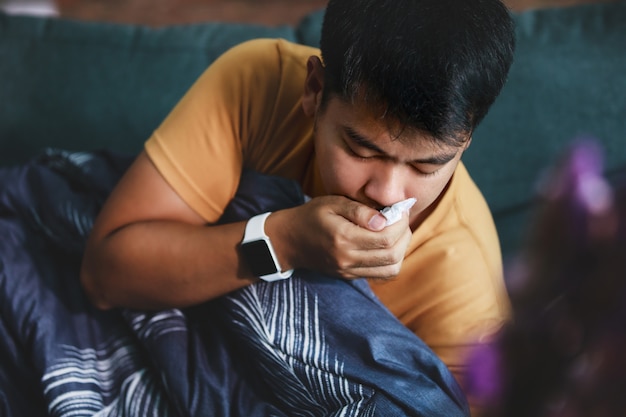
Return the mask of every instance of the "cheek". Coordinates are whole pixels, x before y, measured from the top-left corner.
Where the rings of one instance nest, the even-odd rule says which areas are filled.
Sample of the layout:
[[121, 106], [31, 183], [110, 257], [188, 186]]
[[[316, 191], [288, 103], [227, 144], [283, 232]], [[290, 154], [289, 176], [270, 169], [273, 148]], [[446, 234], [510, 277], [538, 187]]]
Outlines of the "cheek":
[[412, 190], [413, 192], [411, 194], [416, 196], [417, 200], [416, 208], [419, 212], [423, 210], [429, 206], [435, 201], [439, 194], [440, 188], [437, 186], [433, 186], [433, 184], [427, 184], [427, 183], [418, 189]]
[[318, 156], [320, 164], [320, 171], [327, 193], [332, 194], [344, 195], [354, 198], [361, 185], [364, 172], [363, 168], [355, 161], [347, 155], [340, 147], [332, 146], [321, 146]]
[[451, 172], [439, 178], [424, 179], [422, 180], [418, 179], [412, 182], [411, 186], [407, 188], [407, 194], [415, 197], [418, 201], [412, 209], [413, 214], [421, 212], [430, 206], [440, 195], [452, 176], [452, 172]]

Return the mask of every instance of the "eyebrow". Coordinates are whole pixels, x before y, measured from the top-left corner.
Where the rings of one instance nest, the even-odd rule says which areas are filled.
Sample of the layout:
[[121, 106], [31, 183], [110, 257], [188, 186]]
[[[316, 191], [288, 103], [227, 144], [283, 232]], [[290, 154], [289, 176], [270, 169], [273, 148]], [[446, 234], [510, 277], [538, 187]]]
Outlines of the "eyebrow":
[[[351, 128], [349, 127], [345, 127], [345, 132], [355, 144], [362, 147], [387, 156], [386, 152]], [[456, 157], [458, 151], [451, 153], [444, 153], [421, 159], [416, 159], [408, 162], [416, 164], [439, 165], [444, 165]]]

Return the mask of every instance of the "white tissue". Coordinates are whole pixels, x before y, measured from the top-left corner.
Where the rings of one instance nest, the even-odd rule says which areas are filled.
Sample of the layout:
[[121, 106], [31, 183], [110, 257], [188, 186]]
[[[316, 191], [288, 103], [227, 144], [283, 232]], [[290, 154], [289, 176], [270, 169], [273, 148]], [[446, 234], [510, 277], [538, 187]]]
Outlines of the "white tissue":
[[386, 226], [392, 225], [401, 219], [403, 213], [409, 211], [411, 207], [415, 204], [416, 200], [415, 198], [408, 198], [408, 199], [398, 202], [389, 207], [385, 207], [384, 209], [380, 210], [381, 214], [388, 220]]

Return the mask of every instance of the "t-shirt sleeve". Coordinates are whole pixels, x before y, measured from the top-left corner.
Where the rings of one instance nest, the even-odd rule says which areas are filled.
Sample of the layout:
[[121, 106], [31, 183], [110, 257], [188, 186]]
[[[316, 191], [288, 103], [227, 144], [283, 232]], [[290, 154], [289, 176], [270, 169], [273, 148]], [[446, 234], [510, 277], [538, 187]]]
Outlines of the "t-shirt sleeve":
[[258, 121], [271, 118], [272, 106], [266, 105], [274, 99], [280, 79], [280, 58], [276, 40], [267, 39], [246, 42], [227, 51], [206, 70], [192, 86], [145, 144], [145, 151], [160, 173], [185, 202], [208, 222], [216, 222], [236, 192], [242, 168], [246, 143], [260, 133], [254, 130], [261, 128]]

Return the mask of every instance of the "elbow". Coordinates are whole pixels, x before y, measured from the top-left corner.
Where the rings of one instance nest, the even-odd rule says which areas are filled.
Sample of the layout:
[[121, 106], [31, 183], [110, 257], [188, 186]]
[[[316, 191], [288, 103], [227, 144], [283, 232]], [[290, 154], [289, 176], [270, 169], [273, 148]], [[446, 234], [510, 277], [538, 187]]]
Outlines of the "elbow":
[[100, 310], [110, 310], [115, 306], [107, 300], [106, 293], [102, 280], [98, 278], [97, 266], [92, 266], [93, 262], [89, 262], [88, 258], [84, 258], [81, 266], [80, 273], [80, 282], [86, 296], [93, 306]]

